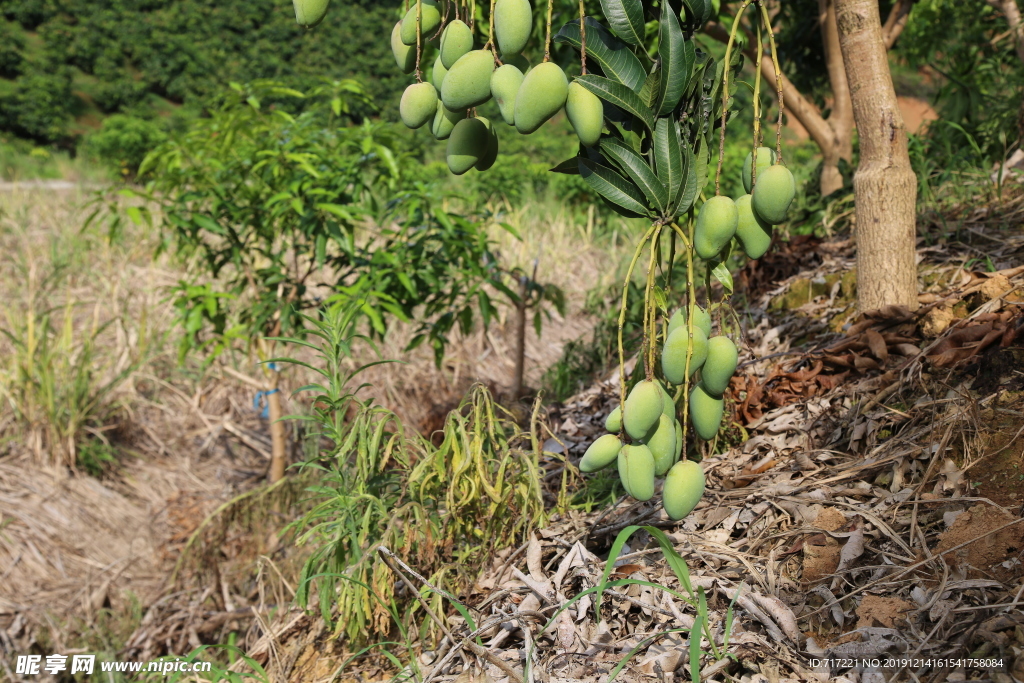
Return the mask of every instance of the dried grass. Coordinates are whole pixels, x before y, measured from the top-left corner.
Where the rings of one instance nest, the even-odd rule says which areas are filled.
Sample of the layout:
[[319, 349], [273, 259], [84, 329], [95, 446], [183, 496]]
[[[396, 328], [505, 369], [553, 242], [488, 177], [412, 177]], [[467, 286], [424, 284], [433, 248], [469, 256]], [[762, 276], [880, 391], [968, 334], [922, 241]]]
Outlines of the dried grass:
[[[253, 407], [253, 394], [262, 386], [255, 365], [242, 358], [226, 357], [205, 371], [195, 363], [177, 366], [175, 314], [166, 292], [183, 274], [183, 267], [167, 256], [151, 261], [157, 238], [126, 222], [124, 235], [110, 243], [97, 226], [81, 233], [88, 194], [72, 186], [31, 188], [5, 187], [0, 215], [0, 248], [40, 272], [52, 266], [56, 248], [67, 256], [66, 282], [46, 304], [57, 309], [74, 302], [72, 326], [78, 332], [98, 321], [121, 320], [98, 340], [97, 362], [109, 373], [121, 369], [134, 356], [147, 358], [107, 400], [116, 408], [90, 438], [103, 439], [121, 457], [100, 479], [48, 465], [49, 444], [32, 441], [7, 404], [0, 405], [0, 639], [8, 652], [25, 652], [37, 642], [77, 643], [101, 607], [140, 623], [128, 650], [139, 656], [185, 651], [199, 632], [204, 639], [253, 623], [255, 643], [261, 634], [247, 605], [257, 605], [264, 620], [272, 606], [290, 601], [298, 556], [275, 538], [295, 508], [256, 510], [258, 534], [236, 515], [219, 516], [198, 549], [204, 572], [191, 565], [182, 583], [170, 588], [168, 578], [186, 543], [207, 515], [264, 480], [270, 451], [267, 423]], [[377, 367], [361, 377], [375, 386], [367, 393], [402, 415], [407, 424], [430, 426], [431, 410], [437, 418], [456, 405], [471, 382], [482, 381], [500, 390], [511, 384], [513, 329], [505, 319], [490, 330], [455, 339], [440, 370], [427, 350], [402, 354], [413, 330], [397, 325], [381, 347], [382, 356], [406, 361]], [[527, 333], [527, 382], [536, 387], [542, 371], [560, 356], [562, 343], [588, 331], [591, 322], [580, 311], [585, 294], [615, 263], [616, 252], [600, 247], [564, 214], [547, 219], [545, 206], [502, 217], [524, 235], [521, 243], [494, 228], [508, 266], [529, 266], [538, 258], [538, 279], [564, 288], [570, 314], [545, 326], [542, 337]], [[18, 297], [24, 292], [15, 259], [0, 260], [0, 288]], [[285, 379], [285, 390], [303, 385], [309, 379], [291, 371]], [[302, 397], [285, 401], [285, 411], [302, 411]], [[0, 337], [0, 359], [11, 351]], [[145, 614], [130, 616], [141, 602]]]

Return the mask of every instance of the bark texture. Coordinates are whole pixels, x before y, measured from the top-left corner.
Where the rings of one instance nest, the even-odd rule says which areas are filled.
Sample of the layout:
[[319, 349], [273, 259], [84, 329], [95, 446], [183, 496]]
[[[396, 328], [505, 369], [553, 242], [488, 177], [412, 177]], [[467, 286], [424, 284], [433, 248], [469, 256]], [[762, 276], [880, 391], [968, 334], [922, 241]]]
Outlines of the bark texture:
[[903, 306], [912, 310], [917, 307], [916, 240], [916, 177], [910, 166], [906, 129], [897, 102], [887, 59], [877, 0], [835, 0], [837, 24], [859, 138], [860, 162], [854, 177], [856, 223], [858, 308], [863, 312], [889, 305]]
[[287, 454], [284, 423], [279, 421], [283, 415], [281, 406], [278, 375], [275, 371], [270, 392], [267, 396], [269, 412], [271, 438], [272, 442], [272, 458], [269, 477], [271, 482], [276, 482], [284, 477], [287, 464]]

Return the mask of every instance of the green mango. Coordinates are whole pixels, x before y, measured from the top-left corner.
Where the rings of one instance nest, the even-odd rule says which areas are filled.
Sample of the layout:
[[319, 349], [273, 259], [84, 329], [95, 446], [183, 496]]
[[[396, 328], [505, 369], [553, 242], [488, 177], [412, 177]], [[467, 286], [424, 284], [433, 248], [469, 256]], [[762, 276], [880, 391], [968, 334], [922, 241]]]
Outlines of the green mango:
[[705, 478], [702, 467], [696, 462], [686, 460], [677, 463], [670, 469], [666, 478], [663, 489], [663, 502], [664, 508], [669, 517], [674, 520], [679, 520], [685, 518], [696, 506], [705, 492]]
[[528, 42], [533, 25], [532, 16], [532, 8], [529, 0], [496, 0], [494, 7], [494, 28], [496, 41], [501, 54], [517, 54], [522, 52]]
[[[704, 332], [705, 337], [710, 337], [711, 333], [712, 323], [710, 313], [698, 305], [695, 308], [694, 325], [695, 329], [699, 329]], [[688, 307], [685, 306], [678, 309], [670, 319], [667, 331], [667, 336], [670, 336], [678, 327], [686, 325]]]
[[[426, 43], [442, 22], [437, 0], [419, 0], [421, 4], [420, 13], [420, 27], [423, 43]], [[401, 39], [404, 44], [414, 46], [417, 42], [417, 0], [411, 0], [409, 9], [403, 17], [401, 27]]]
[[705, 390], [713, 396], [720, 397], [724, 394], [736, 369], [738, 361], [738, 351], [734, 342], [726, 336], [716, 336], [707, 341], [707, 358], [702, 370], [701, 382]]
[[304, 28], [311, 28], [319, 24], [326, 14], [327, 8], [329, 3], [328, 0], [293, 0], [293, 4], [297, 23]]
[[695, 431], [699, 437], [707, 441], [712, 440], [719, 430], [724, 412], [724, 400], [710, 395], [700, 383], [693, 388], [690, 397], [690, 409], [691, 421]]
[[654, 494], [655, 472], [655, 462], [654, 457], [647, 445], [624, 445], [620, 451], [617, 460], [619, 476], [624, 488], [629, 495], [639, 501], [645, 501], [651, 499]]
[[440, 39], [440, 57], [446, 69], [450, 69], [457, 60], [472, 49], [474, 41], [472, 32], [467, 24], [460, 20], [456, 19], [445, 28]]
[[401, 28], [401, 22], [397, 22], [392, 32], [391, 39], [391, 45], [394, 57], [399, 68], [402, 72], [407, 74], [411, 73], [415, 70], [416, 52], [415, 47], [411, 47], [404, 44], [401, 40], [400, 34]]
[[497, 132], [489, 120], [483, 117], [476, 117], [481, 121], [485, 122], [489, 133], [487, 150], [475, 167], [479, 171], [483, 172], [489, 170], [493, 165], [497, 158], [499, 150], [499, 144]]
[[701, 206], [696, 220], [694, 236], [694, 245], [696, 253], [704, 260], [710, 260], [716, 258], [736, 233], [738, 218], [738, 213], [735, 202], [727, 196], [719, 195], [711, 198]]
[[663, 398], [663, 414], [672, 419], [675, 419], [676, 413], [676, 407], [673, 396], [663, 386], [661, 387]]
[[565, 106], [567, 116], [582, 144], [589, 147], [599, 143], [604, 123], [602, 100], [574, 80], [568, 87], [568, 93]]
[[766, 253], [771, 243], [772, 235], [772, 226], [761, 219], [759, 215], [752, 209], [752, 198], [751, 194], [745, 194], [735, 201], [738, 214], [736, 236], [747, 256], [752, 259], [758, 259]]
[[445, 106], [451, 109], [464, 109], [479, 106], [491, 98], [490, 80], [495, 67], [492, 53], [488, 50], [475, 50], [467, 53], [458, 59], [449, 70], [445, 77], [441, 93]]
[[552, 62], [546, 62], [536, 66], [527, 73], [517, 94], [515, 104], [515, 126], [520, 133], [529, 134], [534, 132], [565, 105], [568, 94], [568, 81], [560, 66]]
[[659, 477], [663, 476], [675, 462], [676, 443], [676, 435], [674, 420], [662, 414], [659, 419], [658, 425], [652, 431], [644, 442], [650, 450], [655, 460], [655, 475]]
[[420, 127], [432, 120], [437, 110], [438, 99], [436, 90], [431, 83], [422, 82], [410, 85], [404, 92], [400, 102], [400, 116], [403, 122], [407, 127], [415, 129]]
[[675, 459], [678, 463], [683, 447], [683, 434], [681, 422], [677, 419], [674, 422], [676, 434], [676, 448]]
[[525, 77], [522, 71], [515, 65], [506, 63], [496, 69], [491, 76], [490, 85], [492, 95], [497, 103], [503, 120], [509, 125], [514, 125], [514, 117], [516, 96]]
[[659, 382], [652, 380], [644, 380], [637, 383], [626, 399], [623, 419], [625, 430], [632, 438], [639, 440], [645, 437], [652, 427], [656, 425], [663, 411], [664, 403]]
[[447, 70], [442, 63], [439, 55], [436, 59], [433, 66], [430, 80], [438, 93], [440, 93]]
[[[776, 155], [775, 150], [762, 146], [757, 148], [757, 178], [760, 178], [762, 172], [776, 162]], [[753, 152], [750, 152], [745, 159], [742, 172], [742, 179], [744, 188], [746, 193], [750, 193], [752, 186], [752, 168]]]
[[476, 118], [467, 118], [456, 123], [449, 139], [446, 154], [446, 158], [450, 171], [456, 175], [462, 175], [475, 166], [486, 153], [490, 134], [487, 125], [483, 122]]
[[[682, 384], [686, 377], [686, 367], [687, 355], [690, 345], [689, 330], [683, 326], [673, 331], [668, 337], [663, 347], [662, 356], [662, 370], [666, 379], [673, 384]], [[695, 325], [693, 332], [692, 349], [689, 366], [690, 376], [704, 365], [708, 352], [708, 339], [701, 329]]]
[[439, 100], [431, 129], [433, 136], [439, 140], [445, 140], [449, 138], [456, 124], [460, 121], [465, 119], [467, 115], [466, 110], [459, 110], [453, 111], [444, 106], [443, 102]]
[[589, 446], [579, 464], [579, 469], [583, 472], [594, 472], [604, 468], [616, 461], [622, 445], [618, 437], [613, 434], [607, 434], [600, 437]]
[[617, 406], [608, 415], [605, 420], [604, 426], [607, 431], [616, 434], [621, 431], [622, 426], [621, 415], [621, 406]]
[[773, 165], [757, 176], [756, 185], [752, 194], [752, 205], [755, 212], [767, 223], [774, 225], [781, 223], [785, 220], [789, 208], [795, 196], [796, 187], [794, 178], [789, 169], [781, 165]]

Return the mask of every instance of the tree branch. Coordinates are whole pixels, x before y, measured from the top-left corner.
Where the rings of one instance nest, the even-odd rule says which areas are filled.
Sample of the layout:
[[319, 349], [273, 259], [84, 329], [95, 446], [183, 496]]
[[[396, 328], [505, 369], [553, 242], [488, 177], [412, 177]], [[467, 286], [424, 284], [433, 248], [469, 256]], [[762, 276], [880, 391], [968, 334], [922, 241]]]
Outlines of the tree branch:
[[906, 25], [909, 17], [909, 13], [913, 5], [916, 0], [899, 0], [892, 8], [882, 28], [882, 34], [884, 43], [887, 50], [891, 49]]
[[[786, 104], [786, 113], [794, 116], [807, 131], [813, 141], [823, 150], [832, 149], [838, 146], [838, 139], [836, 133], [814, 104], [802, 95], [783, 72], [782, 77], [783, 96]], [[710, 21], [704, 28], [706, 35], [724, 43], [728, 41], [728, 32], [719, 24]], [[762, 73], [765, 78], [774, 83], [775, 77], [774, 65], [769, 55], [765, 54], [761, 62]], [[753, 61], [756, 57], [749, 39], [744, 40], [744, 54]]]
[[832, 111], [827, 122], [835, 134], [839, 158], [852, 160], [852, 132], [854, 125], [854, 118], [851, 97], [842, 52], [840, 48], [838, 27], [836, 21], [835, 5], [833, 0], [819, 0], [819, 19], [827, 69], [833, 97]]

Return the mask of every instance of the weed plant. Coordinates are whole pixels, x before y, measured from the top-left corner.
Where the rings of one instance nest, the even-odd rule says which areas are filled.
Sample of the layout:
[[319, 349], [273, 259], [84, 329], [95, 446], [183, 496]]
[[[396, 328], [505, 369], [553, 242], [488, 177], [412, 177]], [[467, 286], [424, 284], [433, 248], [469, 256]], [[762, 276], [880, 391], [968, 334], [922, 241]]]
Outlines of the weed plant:
[[6, 431], [26, 444], [39, 461], [71, 467], [81, 466], [90, 474], [98, 474], [115, 458], [101, 428], [119, 408], [110, 399], [111, 395], [143, 361], [148, 350], [145, 344], [148, 337], [145, 318], [139, 321], [138, 339], [143, 343], [124, 357], [109, 354], [102, 340], [115, 325], [125, 325], [123, 318], [113, 318], [101, 324], [99, 303], [94, 303], [87, 322], [81, 325], [79, 309], [89, 306], [68, 294], [63, 304], [58, 304], [65, 289], [70, 290], [68, 278], [75, 250], [53, 241], [51, 260], [41, 267], [29, 253], [22, 253], [13, 264], [17, 278], [24, 285], [19, 294], [9, 297], [0, 307], [0, 340], [6, 342], [6, 352], [0, 355], [0, 413], [10, 415], [14, 431]]
[[[473, 389], [458, 410], [452, 412], [445, 423], [441, 447], [434, 447], [420, 435], [408, 432], [393, 413], [368, 401], [360, 402], [354, 382], [365, 366], [349, 370], [354, 344], [371, 344], [369, 339], [356, 333], [360, 302], [330, 301], [319, 317], [308, 316], [308, 340], [282, 339], [278, 341], [309, 347], [317, 357], [311, 364], [287, 357], [274, 360], [303, 365], [318, 375], [318, 381], [298, 389], [295, 395], [310, 397], [311, 413], [291, 417], [311, 425], [312, 454], [297, 469], [315, 474], [316, 484], [307, 489], [313, 503], [309, 511], [289, 527], [298, 533], [297, 543], [314, 548], [301, 573], [296, 599], [302, 606], [318, 605], [323, 618], [356, 643], [400, 629], [411, 633], [420, 609], [395, 591], [395, 576], [377, 557], [377, 548], [383, 545], [409, 559], [433, 583], [458, 593], [499, 550], [520, 542], [531, 531], [548, 521], [540, 484], [541, 439], [536, 415], [525, 433], [482, 386]], [[425, 596], [434, 611], [444, 613], [441, 595]], [[567, 478], [563, 478], [560, 499], [566, 503]], [[421, 636], [433, 630], [427, 624]]]

